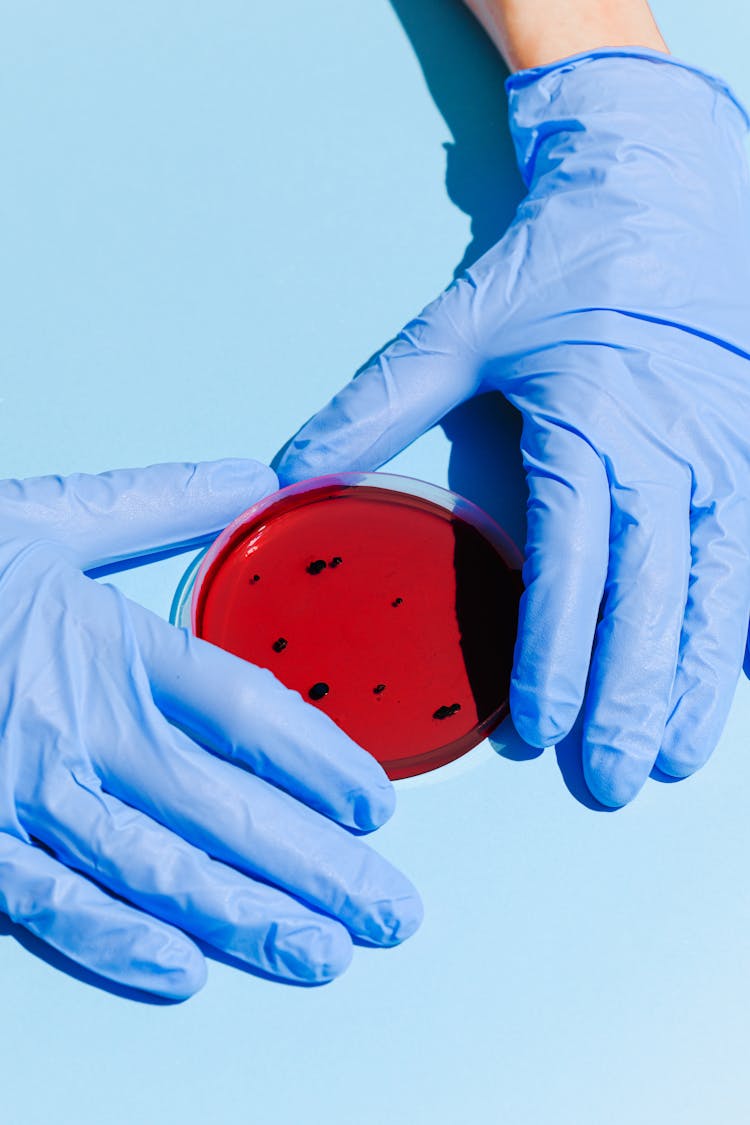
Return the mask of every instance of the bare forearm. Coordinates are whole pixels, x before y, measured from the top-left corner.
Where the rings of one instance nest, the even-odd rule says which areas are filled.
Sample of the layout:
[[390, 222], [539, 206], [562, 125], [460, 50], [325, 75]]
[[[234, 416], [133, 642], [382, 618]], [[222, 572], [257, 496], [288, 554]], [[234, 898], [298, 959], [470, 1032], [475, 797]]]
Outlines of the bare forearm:
[[565, 57], [600, 47], [639, 46], [667, 52], [667, 48], [646, 0], [463, 0], [482, 24], [501, 52], [512, 71], [546, 64]]

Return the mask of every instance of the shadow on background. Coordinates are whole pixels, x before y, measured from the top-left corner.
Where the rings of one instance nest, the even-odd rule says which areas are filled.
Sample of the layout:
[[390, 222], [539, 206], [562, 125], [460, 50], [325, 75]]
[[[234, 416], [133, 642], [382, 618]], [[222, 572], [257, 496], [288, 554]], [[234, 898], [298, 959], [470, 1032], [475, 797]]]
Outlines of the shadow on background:
[[513, 217], [525, 190], [516, 166], [513, 144], [507, 122], [507, 102], [503, 85], [509, 73], [496, 49], [472, 15], [458, 0], [437, 4], [432, 0], [389, 0], [409, 39], [421, 68], [429, 91], [454, 139], [444, 145], [447, 154], [446, 189], [452, 202], [471, 218], [471, 239], [454, 271], [454, 276], [467, 267], [498, 241]]
[[461, 520], [453, 520], [452, 532], [454, 538], [453, 567], [455, 575], [455, 613], [464, 665], [478, 721], [485, 724], [497, 711], [499, 699], [507, 702], [518, 616], [518, 606], [522, 588], [520, 572], [506, 564], [498, 552], [477, 529]]
[[[568, 792], [582, 805], [588, 809], [597, 812], [611, 813], [619, 810], [600, 803], [589, 791], [584, 777], [582, 749], [582, 717], [580, 714], [571, 732], [554, 747], [557, 765]], [[496, 753], [508, 760], [519, 762], [533, 760], [545, 752], [542, 748], [532, 747], [521, 739], [514, 727], [511, 719], [507, 718], [489, 737], [490, 743]], [[654, 766], [649, 776], [662, 784], [674, 784], [682, 779], [667, 775]]]
[[0, 938], [9, 937], [15, 940], [32, 955], [77, 980], [119, 997], [154, 1006], [170, 1006], [177, 1002], [158, 997], [143, 991], [116, 984], [97, 974], [86, 969], [34, 936], [21, 926], [12, 922], [5, 914], [0, 913]]
[[[389, 0], [417, 56], [428, 89], [454, 140], [444, 145], [447, 154], [446, 189], [450, 200], [471, 219], [471, 238], [453, 272], [454, 278], [502, 238], [525, 191], [517, 166], [507, 118], [507, 101], [503, 85], [509, 73], [496, 49], [472, 15], [459, 1], [436, 5], [433, 0]], [[525, 539], [526, 489], [520, 452], [521, 416], [498, 392], [476, 398], [454, 409], [441, 423], [451, 446], [448, 476], [450, 487], [488, 511], [522, 549]]]
[[[471, 13], [457, 0], [436, 4], [434, 0], [390, 0], [419, 62], [428, 89], [454, 140], [444, 143], [446, 154], [446, 188], [449, 199], [471, 219], [471, 238], [453, 272], [454, 278], [496, 243], [505, 232], [525, 191], [515, 160], [514, 149], [507, 121], [507, 101], [503, 85], [509, 73], [499, 54]], [[521, 416], [498, 392], [462, 404], [445, 417], [441, 425], [451, 445], [449, 486], [486, 509], [522, 548], [525, 538], [526, 490], [519, 447]], [[391, 342], [386, 340], [354, 373], [359, 376]], [[279, 465], [292, 437], [271, 461], [274, 469]], [[403, 311], [405, 323], [417, 310], [408, 309]]]
[[[446, 143], [446, 189], [450, 200], [471, 219], [471, 238], [453, 272], [454, 278], [496, 243], [505, 232], [525, 191], [517, 166], [507, 119], [507, 101], [503, 85], [509, 73], [496, 49], [469, 11], [457, 0], [436, 4], [434, 0], [389, 0], [418, 59], [428, 89], [454, 140]], [[520, 452], [521, 419], [519, 413], [497, 392], [463, 403], [448, 414], [440, 423], [451, 445], [448, 476], [450, 487], [487, 510], [521, 548], [525, 541], [526, 489]], [[386, 341], [357, 369], [356, 378], [392, 341]], [[289, 441], [272, 460], [272, 468], [277, 468]], [[404, 309], [404, 322], [417, 311]]]
[[[597, 801], [590, 792], [584, 779], [582, 760], [582, 723], [580, 715], [578, 720], [568, 736], [559, 742], [554, 748], [558, 768], [568, 792], [582, 805], [593, 811], [611, 813], [617, 810], [604, 805]], [[490, 744], [498, 755], [508, 760], [519, 762], [534, 760], [544, 753], [544, 749], [531, 746], [519, 736], [509, 716], [489, 737]]]
[[[568, 792], [583, 806], [593, 811], [610, 813], [617, 811], [598, 802], [589, 791], [584, 778], [582, 762], [581, 739], [581, 722], [580, 717], [570, 734], [554, 748], [558, 768]], [[517, 733], [509, 716], [489, 737], [489, 742], [496, 753], [507, 760], [518, 762], [531, 761], [541, 756], [546, 750], [527, 744]]]

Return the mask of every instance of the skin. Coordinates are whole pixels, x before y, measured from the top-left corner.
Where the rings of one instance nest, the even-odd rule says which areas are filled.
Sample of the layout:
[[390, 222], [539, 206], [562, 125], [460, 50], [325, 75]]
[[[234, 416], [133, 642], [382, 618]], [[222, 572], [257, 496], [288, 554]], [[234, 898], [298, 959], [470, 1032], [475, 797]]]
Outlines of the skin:
[[464, 0], [497, 47], [512, 71], [545, 65], [566, 57], [600, 47], [640, 46], [669, 53], [646, 0]]

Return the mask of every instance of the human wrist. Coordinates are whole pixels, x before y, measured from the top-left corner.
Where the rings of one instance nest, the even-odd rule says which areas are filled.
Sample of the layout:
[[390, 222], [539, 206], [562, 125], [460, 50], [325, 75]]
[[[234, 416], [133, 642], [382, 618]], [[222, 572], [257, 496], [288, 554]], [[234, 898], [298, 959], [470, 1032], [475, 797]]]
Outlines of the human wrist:
[[512, 72], [545, 65], [564, 58], [601, 47], [639, 46], [668, 53], [668, 49], [662, 37], [646, 0], [464, 0], [500, 51]]

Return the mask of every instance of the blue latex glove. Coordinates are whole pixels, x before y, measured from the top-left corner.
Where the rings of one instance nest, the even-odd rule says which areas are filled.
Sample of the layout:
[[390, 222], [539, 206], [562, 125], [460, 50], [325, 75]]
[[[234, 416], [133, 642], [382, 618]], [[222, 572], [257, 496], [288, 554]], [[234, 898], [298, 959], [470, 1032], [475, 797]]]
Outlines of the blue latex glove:
[[562, 739], [583, 707], [584, 773], [592, 793], [610, 807], [625, 803], [637, 793], [653, 767], [680, 778], [705, 763], [722, 731], [742, 663], [750, 605], [750, 185], [743, 141], [749, 119], [723, 82], [655, 51], [604, 49], [512, 76], [507, 83], [513, 138], [528, 193], [506, 235], [402, 331], [392, 345], [298, 433], [278, 467], [283, 483], [329, 471], [378, 467], [466, 398], [498, 388], [524, 415], [522, 446], [530, 496], [523, 596], [511, 690], [511, 713], [522, 738], [539, 747]]
[[142, 470], [0, 482], [0, 909], [63, 953], [109, 979], [173, 998], [187, 997], [203, 985], [206, 961], [189, 934], [277, 977], [306, 982], [324, 981], [343, 971], [351, 957], [353, 936], [384, 946], [405, 939], [419, 924], [421, 905], [410, 883], [347, 828], [370, 830], [386, 820], [394, 808], [393, 788], [379, 765], [324, 715], [270, 675], [166, 622], [81, 571], [215, 532], [277, 485], [273, 472], [255, 462], [229, 460], [203, 465], [161, 465]]

